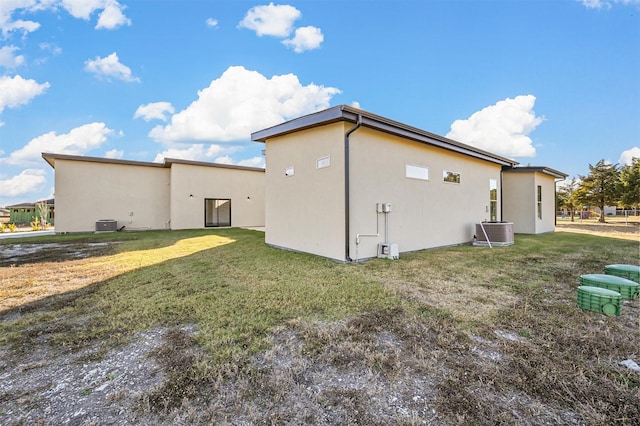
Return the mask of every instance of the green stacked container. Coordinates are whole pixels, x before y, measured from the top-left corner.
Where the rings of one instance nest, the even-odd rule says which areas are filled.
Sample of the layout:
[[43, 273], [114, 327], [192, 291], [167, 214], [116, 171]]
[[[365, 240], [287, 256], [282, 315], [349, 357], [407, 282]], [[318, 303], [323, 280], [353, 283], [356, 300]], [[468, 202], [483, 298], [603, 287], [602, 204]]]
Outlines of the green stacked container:
[[589, 274], [580, 276], [580, 286], [590, 286], [608, 289], [619, 293], [623, 299], [634, 299], [638, 297], [640, 292], [639, 289], [639, 284], [628, 279], [613, 275], [599, 274]]
[[605, 274], [617, 276], [631, 280], [637, 283], [640, 283], [640, 266], [627, 264], [615, 264], [604, 266]]
[[610, 290], [604, 288], [587, 286], [578, 286], [577, 302], [578, 306], [583, 309], [598, 312], [610, 316], [616, 316], [620, 315], [620, 303], [621, 297], [620, 293]]

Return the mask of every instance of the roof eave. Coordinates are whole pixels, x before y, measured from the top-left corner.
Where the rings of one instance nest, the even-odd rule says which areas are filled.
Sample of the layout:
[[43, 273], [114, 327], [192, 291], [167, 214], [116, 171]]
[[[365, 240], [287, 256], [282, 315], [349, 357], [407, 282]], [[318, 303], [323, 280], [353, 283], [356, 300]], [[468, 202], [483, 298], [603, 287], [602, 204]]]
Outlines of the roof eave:
[[251, 134], [251, 140], [265, 143], [267, 139], [311, 128], [325, 125], [340, 121], [348, 121], [354, 123], [360, 118], [361, 125], [387, 133], [392, 134], [423, 143], [428, 144], [502, 165], [512, 167], [518, 164], [517, 161], [496, 155], [444, 137], [362, 110], [345, 105], [341, 105], [294, 119]]

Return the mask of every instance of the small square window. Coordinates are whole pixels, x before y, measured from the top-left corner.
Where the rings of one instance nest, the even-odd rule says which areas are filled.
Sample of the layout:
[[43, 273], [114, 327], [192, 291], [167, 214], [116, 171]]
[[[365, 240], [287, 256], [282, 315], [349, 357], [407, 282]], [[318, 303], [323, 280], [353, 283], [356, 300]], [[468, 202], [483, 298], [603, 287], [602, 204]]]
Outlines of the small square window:
[[445, 170], [444, 172], [443, 170], [443, 181], [447, 183], [452, 183], [459, 184], [460, 182], [460, 173]]
[[316, 168], [318, 169], [325, 168], [330, 166], [330, 156], [327, 156], [319, 158], [316, 161]]

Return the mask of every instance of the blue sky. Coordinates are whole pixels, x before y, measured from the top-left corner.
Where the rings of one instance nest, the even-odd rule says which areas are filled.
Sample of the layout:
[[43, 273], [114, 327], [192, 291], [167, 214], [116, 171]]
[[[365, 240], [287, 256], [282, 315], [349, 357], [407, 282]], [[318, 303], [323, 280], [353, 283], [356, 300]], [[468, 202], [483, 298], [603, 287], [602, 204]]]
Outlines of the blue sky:
[[0, 0], [0, 206], [50, 197], [54, 192], [53, 171], [40, 155], [47, 152], [159, 162], [165, 157], [264, 167], [263, 145], [250, 141], [250, 133], [295, 117], [343, 103], [515, 159], [522, 164], [551, 166], [572, 176], [588, 174], [588, 166], [602, 159], [620, 164], [640, 155], [640, 0], [474, 1], [308, 1], [270, 2], [165, 0]]

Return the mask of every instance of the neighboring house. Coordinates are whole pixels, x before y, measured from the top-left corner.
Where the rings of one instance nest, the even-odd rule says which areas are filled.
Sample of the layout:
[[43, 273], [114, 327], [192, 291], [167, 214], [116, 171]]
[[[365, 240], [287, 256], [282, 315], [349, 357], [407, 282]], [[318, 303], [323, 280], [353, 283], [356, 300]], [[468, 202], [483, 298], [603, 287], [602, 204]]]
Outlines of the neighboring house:
[[55, 170], [56, 207], [57, 211], [56, 233], [95, 231], [100, 220], [116, 221], [116, 227], [131, 230], [156, 229], [187, 229], [235, 226], [264, 226], [264, 169], [165, 158], [164, 164], [68, 155], [43, 153], [43, 157]]
[[8, 222], [18, 225], [27, 225], [34, 221], [37, 216], [40, 220], [41, 214], [39, 211], [38, 204], [41, 203], [45, 204], [47, 211], [45, 212], [46, 218], [48, 224], [54, 224], [55, 218], [55, 204], [54, 199], [49, 199], [47, 200], [43, 200], [36, 203], [24, 203], [8, 206], [9, 214]]
[[[536, 220], [538, 204], [512, 215], [507, 206], [526, 198], [536, 200], [536, 185], [542, 186], [542, 217], [539, 226], [523, 228], [523, 232], [547, 232], [553, 230], [555, 219], [555, 207], [553, 179], [546, 179], [547, 174], [532, 170], [516, 173], [502, 172], [516, 168], [517, 162], [374, 114], [342, 105], [298, 118], [252, 134], [252, 140], [265, 143], [266, 163], [265, 204], [266, 244], [319, 255], [341, 261], [351, 261], [378, 256], [381, 249], [402, 252], [471, 242], [475, 233], [475, 224], [484, 221], [516, 220], [521, 222]], [[534, 185], [521, 185], [522, 194], [516, 199], [509, 199], [513, 194], [509, 191], [511, 178], [532, 175]]]
[[503, 219], [514, 223], [514, 233], [535, 234], [554, 231], [556, 215], [556, 182], [566, 179], [567, 175], [556, 170], [546, 167], [528, 167], [504, 168], [503, 191]]
[[0, 223], [9, 223], [10, 219], [10, 210], [7, 208], [0, 208]]

